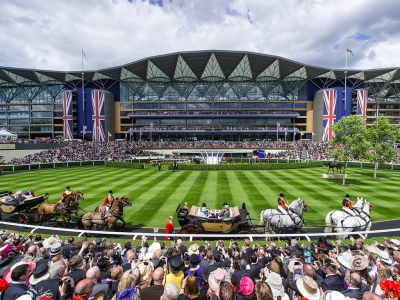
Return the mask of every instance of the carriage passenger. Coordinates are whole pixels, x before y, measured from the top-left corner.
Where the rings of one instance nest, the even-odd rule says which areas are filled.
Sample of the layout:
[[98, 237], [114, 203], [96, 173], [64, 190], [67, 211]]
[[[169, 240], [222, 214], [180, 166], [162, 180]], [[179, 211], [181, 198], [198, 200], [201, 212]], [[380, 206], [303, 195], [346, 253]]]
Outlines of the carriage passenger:
[[106, 209], [106, 211], [108, 211], [112, 202], [114, 201], [114, 199], [112, 190], [109, 190], [107, 197], [104, 198], [104, 202], [103, 203]]
[[27, 197], [25, 198], [31, 198], [35, 197], [35, 195], [32, 189], [30, 188], [23, 194]]
[[17, 191], [15, 195], [14, 201], [18, 203], [24, 201], [26, 199], [24, 195], [22, 195], [22, 191]]
[[5, 197], [4, 202], [7, 203], [13, 202], [15, 199], [15, 197], [11, 191], [9, 192], [8, 193], [7, 197]]
[[205, 218], [209, 218], [208, 211], [206, 207], [204, 205], [201, 209], [199, 216]]
[[281, 192], [277, 200], [278, 204], [278, 209], [284, 213], [286, 212], [284, 211], [285, 209], [288, 214], [289, 212], [289, 211], [284, 199], [285, 195], [282, 193]]
[[226, 204], [225, 204], [223, 209], [221, 211], [219, 215], [219, 218], [223, 219], [230, 218], [230, 210], [228, 205]]

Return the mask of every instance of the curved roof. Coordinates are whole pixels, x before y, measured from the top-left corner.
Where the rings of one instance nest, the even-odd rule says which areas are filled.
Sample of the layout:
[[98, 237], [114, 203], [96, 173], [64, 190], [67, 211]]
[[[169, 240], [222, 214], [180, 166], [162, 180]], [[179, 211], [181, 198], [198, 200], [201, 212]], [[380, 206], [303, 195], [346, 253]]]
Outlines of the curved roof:
[[[146, 81], [159, 81], [163, 82], [174, 81], [188, 82], [201, 80], [206, 81], [221, 81], [225, 80], [236, 81], [269, 80], [289, 80], [293, 78], [305, 80], [320, 78], [327, 78], [331, 80], [340, 80], [344, 78], [344, 69], [332, 69], [307, 65], [277, 56], [241, 51], [207, 50], [203, 51], [196, 51], [180, 52], [150, 57], [120, 66], [104, 69], [84, 71], [85, 80], [93, 82], [107, 80]], [[59, 71], [26, 69], [6, 67], [0, 67], [0, 85], [6, 85], [13, 84], [22, 85], [61, 84], [82, 79], [82, 71]], [[399, 68], [385, 68], [383, 69], [355, 70], [347, 70], [347, 77], [358, 80], [379, 82], [400, 81], [400, 73]]]

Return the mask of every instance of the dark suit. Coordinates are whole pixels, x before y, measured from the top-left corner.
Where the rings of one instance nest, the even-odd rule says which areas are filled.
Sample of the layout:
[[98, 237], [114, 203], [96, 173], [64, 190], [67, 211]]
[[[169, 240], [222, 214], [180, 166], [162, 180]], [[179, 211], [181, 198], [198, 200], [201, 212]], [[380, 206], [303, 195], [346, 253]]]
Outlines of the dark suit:
[[63, 249], [64, 253], [66, 258], [69, 259], [70, 257], [71, 251], [72, 253], [75, 249], [75, 245], [73, 243], [69, 243], [65, 245], [64, 244]]
[[86, 271], [78, 269], [76, 269], [65, 275], [70, 277], [74, 280], [75, 286], [80, 281], [84, 279], [86, 279]]
[[345, 290], [341, 291], [341, 293], [350, 298], [354, 298], [358, 300], [362, 300], [363, 296], [363, 294], [360, 288], [348, 288]]
[[231, 283], [236, 285], [236, 291], [237, 293], [240, 287], [240, 281], [243, 276], [245, 273], [251, 277], [251, 275], [250, 270], [246, 270], [242, 269], [234, 272], [231, 277]]
[[321, 284], [323, 291], [331, 290], [340, 291], [343, 289], [344, 285], [343, 286], [343, 281], [341, 276], [337, 274], [332, 274], [334, 275], [329, 275], [325, 277]]
[[[56, 278], [50, 278], [46, 280], [43, 280], [39, 282], [35, 285], [34, 289], [39, 292], [41, 291], [45, 291], [50, 290], [50, 291], [53, 295], [53, 299], [55, 300], [59, 300], [60, 298], [59, 287], [59, 283], [62, 279], [58, 277]], [[69, 285], [67, 285], [67, 289], [66, 294], [67, 298], [71, 298], [73, 295], [73, 288]]]
[[19, 284], [11, 283], [10, 284], [6, 291], [5, 291], [3, 295], [3, 299], [16, 299], [24, 294], [28, 289], [24, 281], [24, 283]]
[[255, 264], [251, 264], [250, 269], [251, 273], [253, 277], [252, 278], [253, 281], [255, 281], [255, 279], [259, 279], [260, 277], [260, 272], [263, 267], [263, 265], [259, 262]]
[[163, 294], [164, 290], [164, 286], [162, 285], [153, 285], [151, 286], [140, 290], [140, 296], [141, 300], [151, 300], [160, 299], [160, 298]]
[[123, 267], [123, 272], [125, 272], [131, 269], [131, 262], [127, 262], [121, 265], [122, 269]]

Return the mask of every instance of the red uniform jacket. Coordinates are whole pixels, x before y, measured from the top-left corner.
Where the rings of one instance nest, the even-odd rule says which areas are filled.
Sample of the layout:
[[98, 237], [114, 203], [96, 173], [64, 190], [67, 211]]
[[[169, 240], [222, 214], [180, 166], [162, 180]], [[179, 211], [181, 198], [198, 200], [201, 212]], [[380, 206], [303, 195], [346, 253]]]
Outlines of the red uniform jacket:
[[[168, 234], [172, 233], [174, 229], [173, 227], [173, 223], [169, 221], [166, 224], [165, 233]], [[168, 241], [168, 237], [166, 234], [165, 239], [165, 241]]]

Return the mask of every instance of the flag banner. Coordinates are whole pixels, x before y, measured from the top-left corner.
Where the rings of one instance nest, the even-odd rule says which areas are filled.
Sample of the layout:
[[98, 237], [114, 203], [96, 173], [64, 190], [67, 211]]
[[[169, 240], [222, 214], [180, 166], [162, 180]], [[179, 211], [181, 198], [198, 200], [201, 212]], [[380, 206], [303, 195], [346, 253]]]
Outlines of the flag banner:
[[86, 55], [83, 49], [82, 47], [82, 54], [84, 57], [86, 61], [87, 59]]
[[150, 123], [150, 130], [153, 131], [154, 125], [154, 123]]
[[348, 52], [352, 55], [354, 56], [353, 52], [348, 48], [347, 47], [347, 52]]
[[297, 134], [298, 130], [299, 129], [295, 127], [294, 130], [294, 134]]
[[142, 126], [140, 129], [140, 137], [142, 134]]
[[288, 128], [286, 126], [285, 130], [285, 134], [286, 136], [288, 132]]
[[130, 128], [129, 131], [130, 135], [132, 136], [134, 131], [133, 128]]
[[364, 89], [361, 89], [357, 90], [357, 115], [360, 115], [361, 117], [366, 119], [367, 117], [367, 105], [368, 91]]
[[277, 131], [281, 130], [280, 129], [280, 124], [281, 123], [277, 122]]
[[112, 135], [109, 131], [108, 133], [108, 137], [111, 137]]
[[93, 90], [91, 93], [92, 100], [93, 116], [92, 114], [93, 127], [93, 131], [92, 140], [95, 141], [105, 141], [105, 134], [104, 130], [105, 126], [104, 105], [105, 93], [102, 91], [97, 90]]
[[333, 133], [331, 129], [331, 126], [335, 123], [336, 119], [336, 110], [337, 94], [337, 90], [333, 89], [328, 89], [330, 90], [324, 90], [323, 93], [323, 98], [324, 102], [323, 109], [323, 141], [331, 141], [333, 138]]
[[72, 91], [64, 91], [62, 95], [63, 103], [63, 138], [66, 139], [73, 139], [72, 126]]
[[84, 124], [82, 133], [85, 134], [87, 133], [87, 125], [86, 127]]

